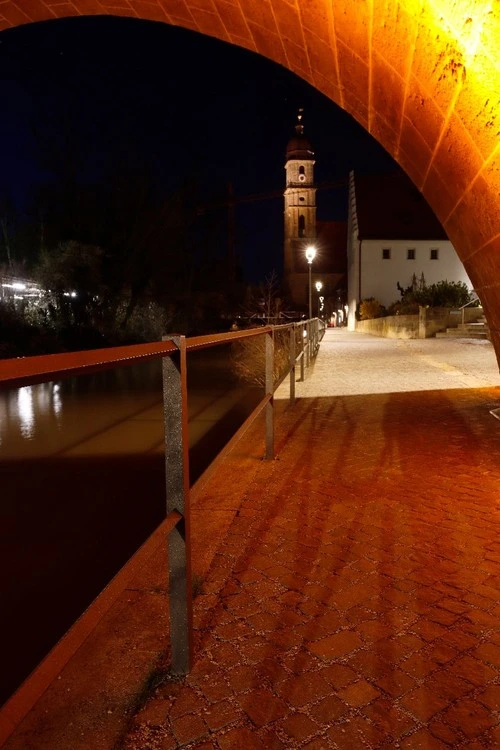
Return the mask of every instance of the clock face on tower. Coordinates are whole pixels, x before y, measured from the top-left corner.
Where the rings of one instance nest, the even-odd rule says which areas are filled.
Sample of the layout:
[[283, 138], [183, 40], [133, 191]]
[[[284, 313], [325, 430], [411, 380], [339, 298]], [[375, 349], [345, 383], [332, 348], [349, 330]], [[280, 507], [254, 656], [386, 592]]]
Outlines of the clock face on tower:
[[299, 174], [299, 180], [300, 182], [304, 182], [305, 180], [305, 174]]

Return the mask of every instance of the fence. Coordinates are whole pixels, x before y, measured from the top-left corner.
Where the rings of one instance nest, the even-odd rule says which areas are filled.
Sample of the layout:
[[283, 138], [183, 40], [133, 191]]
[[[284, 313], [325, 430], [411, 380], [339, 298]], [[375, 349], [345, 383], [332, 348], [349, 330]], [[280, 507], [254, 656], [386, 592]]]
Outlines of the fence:
[[[172, 659], [172, 673], [187, 674], [192, 662], [192, 612], [190, 550], [188, 425], [187, 410], [187, 353], [237, 341], [265, 336], [265, 394], [237, 433], [241, 435], [265, 409], [265, 457], [268, 461], [274, 457], [274, 391], [289, 375], [291, 404], [295, 399], [296, 367], [300, 364], [300, 379], [304, 379], [304, 370], [316, 355], [325, 330], [324, 322], [314, 319], [302, 322], [229, 333], [189, 338], [179, 335], [166, 337], [161, 343], [148, 344], [89, 351], [22, 358], [0, 361], [0, 389], [18, 387], [133, 365], [155, 359], [162, 359], [165, 442], [165, 463], [168, 534], [170, 628]], [[289, 335], [289, 350], [288, 365], [276, 381], [274, 374], [274, 342], [278, 332], [281, 337]]]

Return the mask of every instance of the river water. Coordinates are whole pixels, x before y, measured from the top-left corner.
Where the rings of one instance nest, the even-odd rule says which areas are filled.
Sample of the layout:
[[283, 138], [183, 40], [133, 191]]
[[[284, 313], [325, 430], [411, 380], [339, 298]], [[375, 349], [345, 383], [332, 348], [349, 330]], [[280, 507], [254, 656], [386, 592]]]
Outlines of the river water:
[[[165, 494], [163, 404], [160, 362], [152, 362], [117, 370], [0, 392], [0, 587], [2, 602], [0, 613], [2, 678], [0, 692], [0, 704], [9, 696], [64, 633], [165, 516]], [[220, 348], [188, 354], [190, 477], [192, 482], [202, 473], [263, 395], [260, 390], [239, 384], [231, 371], [229, 348]]]

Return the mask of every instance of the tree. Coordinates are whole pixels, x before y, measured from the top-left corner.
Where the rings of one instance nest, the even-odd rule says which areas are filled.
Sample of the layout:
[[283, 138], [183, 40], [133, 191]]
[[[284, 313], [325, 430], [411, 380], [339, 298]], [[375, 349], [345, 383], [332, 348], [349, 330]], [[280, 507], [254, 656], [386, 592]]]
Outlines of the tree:
[[46, 249], [42, 251], [35, 273], [37, 279], [46, 291], [46, 310], [53, 323], [58, 323], [64, 327], [75, 326], [82, 329], [94, 328], [100, 330], [110, 322], [105, 319], [113, 314], [114, 310], [108, 294], [108, 288], [102, 273], [104, 253], [100, 247], [81, 243], [74, 241], [60, 243], [52, 252]]
[[414, 274], [410, 287], [404, 288], [398, 282], [397, 287], [401, 295], [401, 301], [395, 305], [400, 309], [408, 312], [417, 311], [419, 306], [440, 307], [461, 307], [466, 304], [473, 301], [474, 298], [464, 282], [450, 282], [445, 279], [427, 286], [423, 272], [418, 280]]

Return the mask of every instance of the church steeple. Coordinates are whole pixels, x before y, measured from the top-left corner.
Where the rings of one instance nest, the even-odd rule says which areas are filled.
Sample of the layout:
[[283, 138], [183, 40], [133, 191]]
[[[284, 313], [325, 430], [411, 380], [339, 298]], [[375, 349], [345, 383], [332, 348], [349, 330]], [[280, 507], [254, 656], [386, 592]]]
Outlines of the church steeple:
[[306, 298], [307, 276], [303, 271], [304, 263], [303, 257], [306, 245], [316, 238], [316, 190], [314, 186], [314, 154], [310, 142], [304, 135], [303, 110], [299, 108], [295, 130], [295, 135], [289, 140], [286, 150], [286, 188], [284, 194], [284, 203], [285, 255], [284, 262], [285, 280], [288, 285], [293, 302], [297, 304], [304, 303]]

